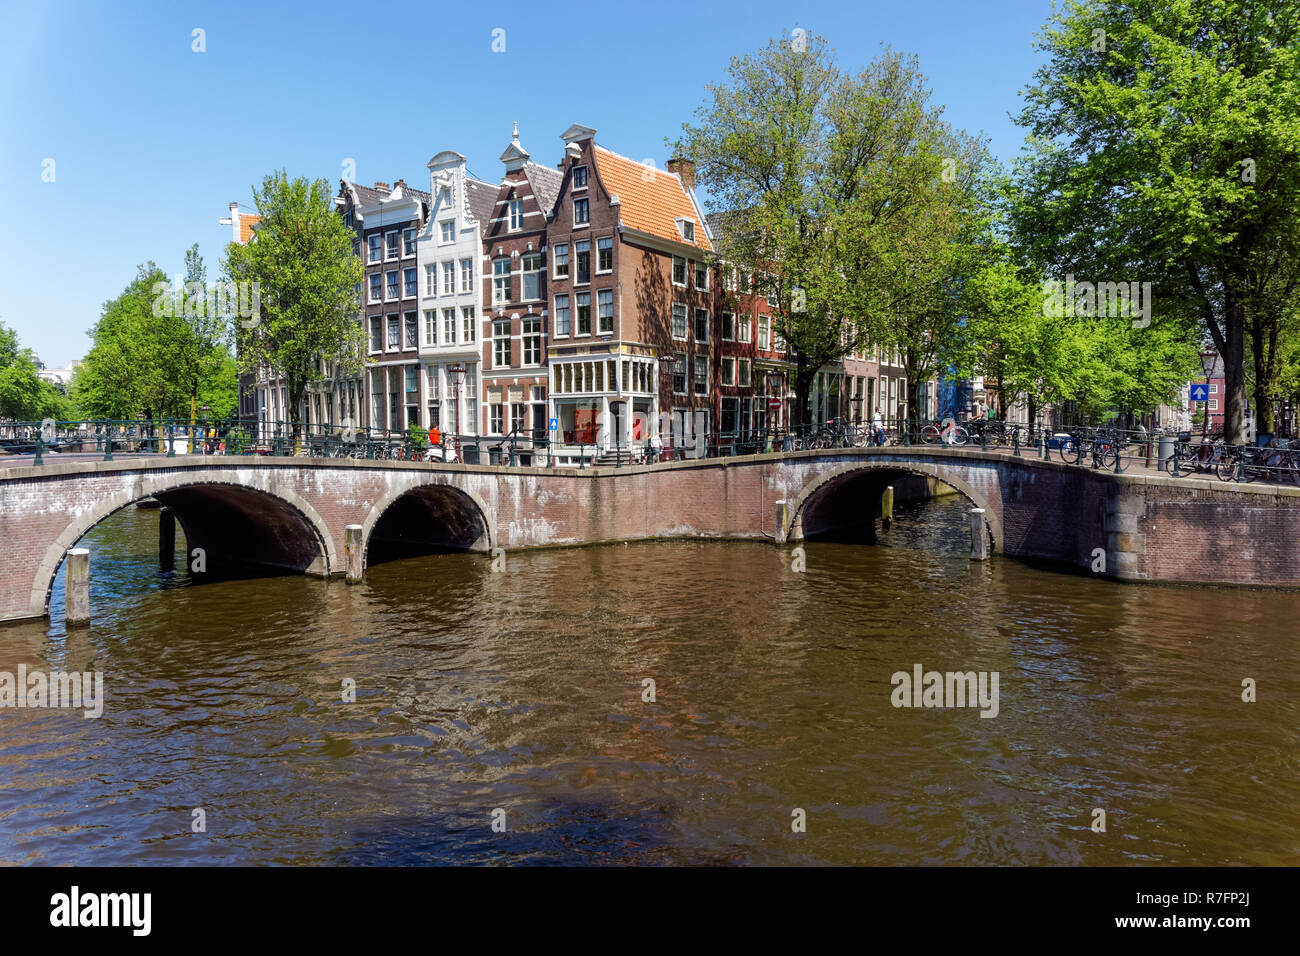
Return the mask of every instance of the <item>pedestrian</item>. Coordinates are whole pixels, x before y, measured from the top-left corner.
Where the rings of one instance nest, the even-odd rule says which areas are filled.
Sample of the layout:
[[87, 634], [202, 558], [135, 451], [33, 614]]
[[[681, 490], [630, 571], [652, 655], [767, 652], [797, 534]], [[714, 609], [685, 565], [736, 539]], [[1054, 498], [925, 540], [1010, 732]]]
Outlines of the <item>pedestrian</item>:
[[885, 437], [881, 408], [877, 405], [873, 414], [872, 425], [875, 443], [878, 447], [883, 446]]

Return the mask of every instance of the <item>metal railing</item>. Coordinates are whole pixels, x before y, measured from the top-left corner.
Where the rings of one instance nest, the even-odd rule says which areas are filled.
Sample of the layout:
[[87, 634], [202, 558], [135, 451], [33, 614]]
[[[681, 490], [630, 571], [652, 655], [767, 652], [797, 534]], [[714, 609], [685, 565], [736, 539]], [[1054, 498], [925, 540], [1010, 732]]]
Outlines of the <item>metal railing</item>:
[[0, 456], [32, 456], [32, 465], [43, 465], [49, 454], [94, 454], [109, 462], [117, 455], [307, 456], [313, 458], [462, 463], [493, 466], [578, 467], [600, 464], [620, 468], [624, 465], [840, 448], [917, 447], [975, 448], [1120, 474], [1137, 465], [1177, 478], [1213, 476], [1224, 482], [1272, 481], [1300, 485], [1300, 441], [1264, 437], [1254, 446], [1240, 446], [1169, 430], [1122, 429], [1108, 425], [1057, 430], [1042, 425], [984, 420], [896, 420], [865, 423], [836, 419], [786, 428], [736, 430], [683, 439], [670, 436], [628, 442], [617, 432], [607, 437], [575, 431], [576, 441], [556, 442], [549, 434], [517, 427], [504, 435], [457, 434], [413, 427], [403, 431], [334, 424], [233, 419], [191, 422], [174, 419], [116, 419], [79, 421], [0, 422]]

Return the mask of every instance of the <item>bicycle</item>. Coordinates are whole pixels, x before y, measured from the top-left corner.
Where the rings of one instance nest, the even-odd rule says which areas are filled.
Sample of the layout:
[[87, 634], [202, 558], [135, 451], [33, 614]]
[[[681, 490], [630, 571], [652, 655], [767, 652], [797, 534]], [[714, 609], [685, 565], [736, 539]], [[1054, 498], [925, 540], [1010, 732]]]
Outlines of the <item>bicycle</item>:
[[970, 433], [967, 428], [948, 419], [943, 421], [935, 421], [925, 425], [921, 430], [920, 435], [921, 441], [926, 444], [932, 444], [936, 442], [958, 446], [966, 444], [970, 439]]

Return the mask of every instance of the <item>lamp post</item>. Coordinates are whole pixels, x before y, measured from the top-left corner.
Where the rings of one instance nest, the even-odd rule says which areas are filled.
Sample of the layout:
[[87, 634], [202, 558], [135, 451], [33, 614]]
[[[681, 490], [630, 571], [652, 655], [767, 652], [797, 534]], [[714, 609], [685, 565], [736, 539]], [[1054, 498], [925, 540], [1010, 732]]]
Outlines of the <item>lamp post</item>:
[[1209, 389], [1210, 377], [1216, 363], [1216, 352], [1207, 350], [1200, 353], [1200, 362], [1205, 376], [1206, 392], [1206, 400], [1203, 404], [1203, 421], [1202, 444], [1206, 442], [1208, 435], [1208, 425], [1210, 416], [1209, 401]]
[[776, 372], [770, 372], [766, 374], [768, 406], [767, 410], [768, 430], [774, 444], [776, 435], [776, 418], [780, 408], [780, 403], [773, 407], [773, 398], [780, 402], [780, 393], [782, 382], [782, 376]]
[[461, 385], [467, 373], [467, 367], [462, 363], [458, 362], [449, 367], [448, 372], [452, 378], [454, 388], [453, 409], [453, 437], [456, 459], [458, 463], [463, 463], [462, 454], [460, 432], [461, 421], [460, 416], [460, 391]]

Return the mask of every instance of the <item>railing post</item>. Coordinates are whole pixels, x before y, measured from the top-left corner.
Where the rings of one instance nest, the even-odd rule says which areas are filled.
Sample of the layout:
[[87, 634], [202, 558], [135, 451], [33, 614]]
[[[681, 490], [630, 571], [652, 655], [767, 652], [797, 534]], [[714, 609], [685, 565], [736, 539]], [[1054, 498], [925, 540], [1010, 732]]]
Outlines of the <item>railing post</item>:
[[174, 439], [174, 433], [175, 427], [174, 423], [166, 425], [168, 438], [168, 450], [166, 457], [171, 458], [175, 458]]
[[103, 461], [113, 461], [112, 449], [113, 443], [113, 438], [111, 426], [105, 428], [104, 455]]
[[38, 466], [43, 465], [43, 435], [39, 430], [36, 437], [35, 454], [33, 465]]
[[585, 458], [584, 451], [585, 445], [582, 439], [580, 439], [580, 443], [579, 466], [580, 470], [585, 468]]
[[1021, 457], [1020, 453], [1019, 436], [1019, 429], [1017, 424], [1012, 430], [1012, 437], [1013, 457]]
[[1246, 460], [1247, 446], [1243, 444], [1239, 448], [1239, 468], [1236, 480], [1239, 484], [1245, 482], [1246, 478]]
[[1180, 442], [1175, 441], [1172, 456], [1172, 477], [1177, 478], [1181, 477], [1179, 465], [1180, 451]]

